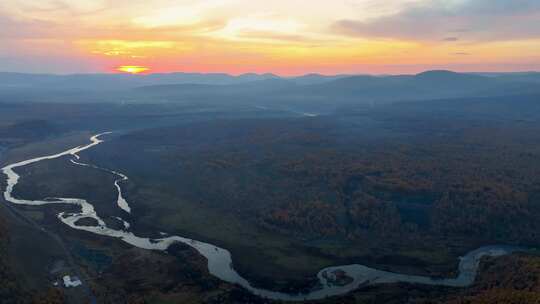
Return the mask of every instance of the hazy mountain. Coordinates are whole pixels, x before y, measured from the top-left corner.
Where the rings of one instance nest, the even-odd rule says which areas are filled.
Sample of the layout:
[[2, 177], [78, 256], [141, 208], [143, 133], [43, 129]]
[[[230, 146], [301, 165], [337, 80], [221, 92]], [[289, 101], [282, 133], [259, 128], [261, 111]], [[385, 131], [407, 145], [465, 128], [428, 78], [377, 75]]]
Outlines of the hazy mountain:
[[118, 101], [141, 102], [173, 102], [179, 100], [188, 100], [223, 102], [223, 97], [229, 97], [228, 102], [252, 103], [258, 101], [288, 104], [306, 104], [313, 105], [322, 103], [335, 106], [341, 103], [364, 103], [470, 97], [483, 97], [540, 93], [540, 73], [482, 74], [460, 73], [439, 70], [410, 75], [379, 76], [359, 75], [354, 76], [342, 75], [328, 76], [316, 74], [310, 74], [298, 77], [282, 78], [273, 74], [246, 74], [235, 76], [224, 74], [175, 73], [167, 74], [132, 75], [126, 74], [92, 74], [58, 75], [7, 73], [0, 73], [0, 99], [19, 101], [94, 102]]
[[259, 94], [272, 94], [276, 95], [298, 86], [292, 81], [279, 78], [269, 78], [269, 79], [253, 81], [240, 84], [217, 85], [192, 83], [188, 84], [158, 85], [144, 86], [134, 89], [134, 91], [140, 94], [154, 96], [165, 97], [174, 97], [209, 98], [214, 97], [221, 98], [225, 96], [256, 96]]
[[315, 84], [319, 84], [347, 77], [349, 77], [352, 75], [324, 75], [318, 74], [312, 73], [314, 74], [309, 74], [301, 76], [288, 78], [288, 79], [293, 81], [298, 84], [305, 85]]
[[539, 92], [540, 90], [535, 83], [528, 81], [517, 81], [513, 79], [506, 79], [499, 77], [491, 77], [447, 71], [429, 71], [414, 75], [384, 76], [379, 77], [373, 76], [355, 76], [343, 78], [317, 85], [311, 85], [307, 91], [314, 95], [331, 97], [352, 98], [359, 100], [390, 101], [403, 100], [416, 100], [473, 96], [477, 97]]
[[495, 77], [506, 80], [519, 81], [536, 82], [540, 82], [540, 73], [538, 72], [521, 72], [517, 73], [482, 73], [481, 75], [489, 76], [491, 77]]
[[83, 74], [61, 75], [35, 74], [9, 73], [0, 73], [0, 88], [14, 88], [69, 89], [110, 90], [128, 89], [142, 86], [172, 84], [209, 84], [216, 85], [237, 84], [256, 81], [280, 78], [272, 74], [245, 74], [237, 76], [233, 76], [228, 74], [214, 73], [207, 74], [197, 73], [177, 73], [138, 75], [122, 74]]

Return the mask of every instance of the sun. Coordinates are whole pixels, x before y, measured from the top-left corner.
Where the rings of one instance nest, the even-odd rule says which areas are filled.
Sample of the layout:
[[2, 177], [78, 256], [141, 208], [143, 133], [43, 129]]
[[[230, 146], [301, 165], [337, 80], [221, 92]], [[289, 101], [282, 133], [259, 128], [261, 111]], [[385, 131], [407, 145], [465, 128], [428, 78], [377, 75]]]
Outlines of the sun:
[[116, 70], [121, 72], [133, 74], [137, 74], [149, 71], [150, 69], [150, 68], [142, 66], [120, 66], [116, 68]]

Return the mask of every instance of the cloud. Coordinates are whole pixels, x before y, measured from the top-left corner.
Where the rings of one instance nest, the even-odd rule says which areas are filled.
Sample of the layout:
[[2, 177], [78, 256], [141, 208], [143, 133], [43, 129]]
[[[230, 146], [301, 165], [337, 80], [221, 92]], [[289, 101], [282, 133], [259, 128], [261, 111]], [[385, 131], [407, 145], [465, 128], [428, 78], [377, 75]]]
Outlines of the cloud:
[[51, 13], [63, 12], [76, 15], [82, 15], [100, 12], [110, 7], [108, 1], [104, 0], [42, 0], [38, 1], [30, 0], [19, 0], [10, 6], [23, 13], [23, 14], [42, 13], [52, 14]]
[[459, 38], [457, 37], [447, 37], [443, 39], [443, 41], [452, 42], [459, 41]]
[[540, 2], [536, 0], [470, 0], [463, 3], [463, 4], [456, 7], [456, 12], [463, 14], [469, 14], [474, 16], [479, 15], [501, 16], [510, 15], [519, 15], [533, 11], [540, 11]]
[[280, 33], [269, 31], [242, 31], [236, 35], [241, 38], [245, 38], [258, 41], [282, 42], [285, 43], [321, 43], [321, 39], [312, 38], [307, 35], [295, 34], [288, 34]]
[[459, 32], [464, 34], [463, 40], [476, 41], [497, 41], [536, 38], [540, 38], [540, 0], [433, 0], [425, 2], [412, 4], [397, 13], [369, 20], [354, 20], [346, 19], [335, 22], [332, 26], [332, 31], [345, 35], [363, 37], [373, 37], [418, 40], [437, 40], [449, 33]]
[[51, 22], [39, 20], [19, 20], [7, 15], [0, 12], [0, 28], [2, 29], [0, 32], [0, 39], [23, 39], [46, 38], [49, 36], [48, 33], [55, 30], [56, 28], [55, 24]]

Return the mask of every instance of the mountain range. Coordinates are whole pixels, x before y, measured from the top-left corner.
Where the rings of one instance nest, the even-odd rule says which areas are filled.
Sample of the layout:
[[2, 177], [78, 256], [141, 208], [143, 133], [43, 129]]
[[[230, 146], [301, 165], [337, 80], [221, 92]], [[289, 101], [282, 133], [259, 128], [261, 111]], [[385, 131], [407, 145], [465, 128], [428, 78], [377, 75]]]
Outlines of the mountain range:
[[309, 102], [315, 100], [329, 102], [386, 102], [451, 98], [535, 94], [540, 92], [540, 73], [535, 72], [525, 73], [459, 73], [441, 70], [435, 70], [412, 75], [387, 75], [383, 76], [361, 75], [329, 75], [312, 74], [296, 77], [282, 77], [272, 74], [244, 74], [237, 76], [222, 74], [179, 73], [139, 75], [119, 74], [85, 74], [63, 75], [0, 73], [0, 98], [8, 99], [12, 96], [25, 96], [25, 100], [36, 101], [40, 98], [53, 93], [59, 100], [64, 101], [81, 92], [86, 92], [88, 98], [93, 95], [95, 100], [99, 100], [99, 94], [105, 92], [110, 96], [118, 97], [110, 92], [122, 92], [119, 96], [128, 96], [130, 100], [138, 100], [142, 98], [146, 101], [156, 99], [169, 101], [191, 99], [204, 100], [227, 97], [241, 99], [249, 98], [268, 99]]

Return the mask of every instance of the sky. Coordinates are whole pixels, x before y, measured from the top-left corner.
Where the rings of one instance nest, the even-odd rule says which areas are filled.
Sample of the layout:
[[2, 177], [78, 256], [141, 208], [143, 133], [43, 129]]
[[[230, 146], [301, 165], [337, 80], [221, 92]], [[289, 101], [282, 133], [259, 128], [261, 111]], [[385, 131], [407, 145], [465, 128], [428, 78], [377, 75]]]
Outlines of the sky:
[[[145, 73], [176, 72], [274, 73], [281, 75], [297, 75], [311, 73], [334, 74], [409, 74], [431, 69], [449, 69], [457, 71], [525, 71], [540, 70], [540, 0], [534, 0], [260, 0], [1, 0], [0, 5], [0, 71], [43, 73], [100, 73], [117, 72], [120, 66], [142, 66]], [[132, 68], [124, 69], [127, 73], [137, 71]]]

